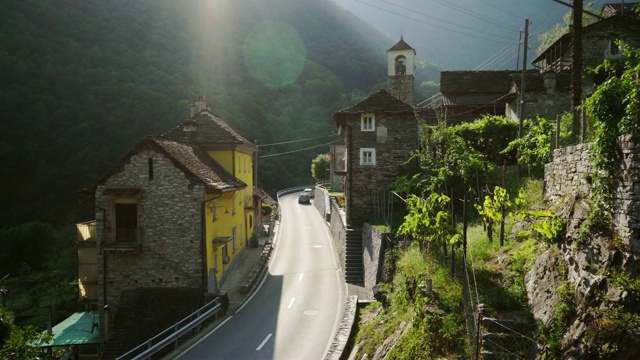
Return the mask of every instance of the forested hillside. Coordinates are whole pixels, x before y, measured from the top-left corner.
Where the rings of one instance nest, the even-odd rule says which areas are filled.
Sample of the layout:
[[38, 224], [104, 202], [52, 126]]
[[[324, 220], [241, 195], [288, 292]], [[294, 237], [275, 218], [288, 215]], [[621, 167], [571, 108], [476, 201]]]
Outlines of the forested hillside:
[[[316, 154], [328, 151], [324, 145], [334, 139], [331, 113], [353, 103], [384, 83], [386, 76], [385, 51], [398, 39], [388, 39], [328, 0], [231, 1], [227, 0], [178, 2], [166, 0], [58, 1], [7, 0], [0, 3], [0, 165], [2, 170], [0, 226], [10, 226], [31, 220], [61, 224], [87, 220], [91, 210], [91, 201], [77, 196], [74, 191], [90, 186], [143, 136], [161, 133], [183, 121], [187, 115], [187, 105], [198, 95], [204, 95], [217, 114], [248, 139], [261, 145], [313, 138], [317, 139], [260, 148], [262, 156], [279, 154], [305, 148], [311, 149], [286, 155], [265, 157], [259, 160], [259, 185], [272, 193], [283, 187], [311, 182], [310, 163]], [[439, 68], [422, 63], [431, 70], [418, 74], [417, 84], [438, 81]], [[90, 211], [79, 214], [82, 207]]]

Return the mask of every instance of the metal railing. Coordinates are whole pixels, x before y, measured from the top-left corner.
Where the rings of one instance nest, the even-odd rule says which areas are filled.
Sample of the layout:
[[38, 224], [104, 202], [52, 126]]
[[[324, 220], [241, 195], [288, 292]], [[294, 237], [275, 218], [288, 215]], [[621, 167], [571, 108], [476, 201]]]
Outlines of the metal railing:
[[309, 188], [313, 189], [316, 185], [301, 185], [303, 186], [299, 186], [281, 190], [277, 193], [277, 197], [278, 199], [282, 196], [302, 191], [307, 188]]
[[176, 350], [179, 346], [179, 339], [194, 329], [201, 326], [205, 321], [218, 314], [222, 309], [220, 299], [215, 299], [202, 307], [195, 312], [153, 337], [126, 353], [116, 358], [116, 360], [134, 360], [151, 359], [152, 356], [172, 345]]

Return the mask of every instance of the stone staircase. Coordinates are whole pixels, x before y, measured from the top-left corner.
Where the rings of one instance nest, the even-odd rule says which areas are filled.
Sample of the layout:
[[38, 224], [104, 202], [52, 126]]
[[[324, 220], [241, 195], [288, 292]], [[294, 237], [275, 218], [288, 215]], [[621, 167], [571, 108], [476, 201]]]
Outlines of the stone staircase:
[[362, 230], [359, 228], [347, 228], [346, 233], [345, 269], [345, 279], [347, 283], [362, 286], [364, 285], [364, 271], [363, 260], [362, 237]]
[[482, 322], [483, 331], [481, 335], [482, 346], [481, 357], [485, 360], [520, 359], [525, 358], [527, 354], [518, 354], [519, 350], [513, 345], [522, 339], [516, 333], [506, 330], [513, 328], [516, 320], [512, 318], [501, 318], [483, 317]]

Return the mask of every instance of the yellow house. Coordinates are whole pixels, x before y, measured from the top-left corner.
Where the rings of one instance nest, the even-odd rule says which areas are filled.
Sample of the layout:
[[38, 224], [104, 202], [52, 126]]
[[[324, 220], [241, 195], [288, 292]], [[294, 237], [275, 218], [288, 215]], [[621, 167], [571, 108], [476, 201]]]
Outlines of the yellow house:
[[205, 204], [206, 267], [209, 292], [217, 292], [219, 284], [237, 255], [247, 246], [257, 224], [254, 215], [253, 188], [256, 182], [255, 173], [257, 147], [240, 135], [214, 114], [201, 96], [190, 105], [191, 117], [181, 125], [167, 132], [163, 136], [195, 145], [205, 152], [238, 180], [247, 185], [244, 188], [226, 192], [207, 194]]
[[[95, 220], [78, 224], [78, 280], [80, 297], [89, 310], [98, 310], [100, 314], [100, 338], [107, 354], [113, 348], [138, 345], [152, 328], [141, 323], [148, 320], [169, 325], [187, 315], [204, 300], [203, 294], [218, 294], [220, 282], [224, 280], [237, 256], [247, 247], [256, 226], [254, 192], [257, 147], [238, 134], [212, 112], [203, 99], [199, 98], [191, 106], [191, 115], [185, 122], [163, 134], [144, 138], [93, 186], [80, 192], [95, 197]], [[162, 298], [173, 304], [171, 310], [156, 312], [152, 315], [135, 313], [143, 310], [134, 302], [146, 299]], [[136, 324], [136, 329], [124, 329], [128, 324]]]

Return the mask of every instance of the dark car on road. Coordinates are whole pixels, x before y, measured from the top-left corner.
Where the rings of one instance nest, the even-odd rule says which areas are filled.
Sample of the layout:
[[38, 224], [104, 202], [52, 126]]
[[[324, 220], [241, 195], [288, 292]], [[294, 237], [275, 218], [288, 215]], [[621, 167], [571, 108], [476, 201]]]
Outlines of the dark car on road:
[[310, 193], [305, 191], [304, 191], [299, 195], [298, 202], [300, 204], [310, 204]]

